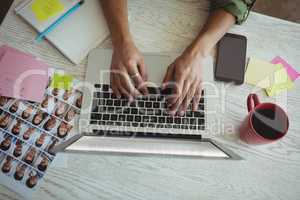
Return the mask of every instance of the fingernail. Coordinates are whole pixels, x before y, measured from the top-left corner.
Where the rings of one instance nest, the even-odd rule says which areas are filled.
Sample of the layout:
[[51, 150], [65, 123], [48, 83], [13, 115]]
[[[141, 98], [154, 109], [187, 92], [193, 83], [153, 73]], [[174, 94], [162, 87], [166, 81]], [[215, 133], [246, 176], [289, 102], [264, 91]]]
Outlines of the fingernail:
[[179, 114], [179, 116], [184, 116], [185, 111], [184, 113], [184, 111], [180, 111]]

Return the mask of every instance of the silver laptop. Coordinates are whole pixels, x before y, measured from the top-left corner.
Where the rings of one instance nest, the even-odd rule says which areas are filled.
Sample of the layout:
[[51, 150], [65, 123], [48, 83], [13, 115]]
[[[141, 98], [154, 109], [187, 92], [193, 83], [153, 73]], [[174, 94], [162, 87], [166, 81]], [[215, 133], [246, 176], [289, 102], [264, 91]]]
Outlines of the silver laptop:
[[145, 63], [147, 66], [149, 84], [148, 82], [149, 95], [139, 97], [132, 102], [128, 102], [126, 98], [117, 99], [109, 86], [110, 81], [109, 74], [112, 54], [112, 50], [100, 49], [95, 49], [89, 54], [86, 76], [86, 83], [84, 86], [84, 95], [79, 125], [79, 129], [80, 135], [76, 135], [64, 144], [65, 150], [73, 152], [106, 153], [149, 154], [188, 156], [203, 158], [222, 159], [240, 159], [240, 157], [231, 151], [225, 148], [215, 141], [209, 138], [211, 133], [208, 129], [208, 126], [217, 111], [215, 105], [217, 105], [214, 100], [207, 100], [208, 97], [215, 93], [213, 84], [213, 63], [211, 58], [206, 60], [204, 72], [206, 79], [202, 96], [198, 107], [198, 111], [192, 112], [190, 108], [183, 117], [172, 117], [166, 112], [164, 99], [171, 93], [167, 90], [160, 90], [161, 83], [167, 68], [176, 58], [176, 54], [144, 54]]

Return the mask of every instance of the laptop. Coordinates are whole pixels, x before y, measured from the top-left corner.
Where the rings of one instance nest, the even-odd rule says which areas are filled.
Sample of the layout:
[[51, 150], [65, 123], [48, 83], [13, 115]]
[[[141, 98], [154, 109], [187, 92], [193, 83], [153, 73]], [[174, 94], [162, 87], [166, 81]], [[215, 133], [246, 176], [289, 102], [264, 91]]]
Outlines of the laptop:
[[[112, 55], [112, 50], [98, 48], [92, 51], [88, 58], [88, 65], [86, 75], [86, 82], [83, 88], [84, 94], [80, 119], [78, 125], [80, 134], [75, 136], [63, 144], [56, 147], [56, 150], [61, 148], [68, 152], [107, 153], [146, 154], [185, 156], [212, 159], [242, 159], [238, 155], [226, 148], [209, 137], [211, 133], [208, 128], [217, 111], [214, 107], [216, 104], [213, 99], [208, 101], [206, 97], [211, 96], [216, 93], [215, 88], [210, 84], [204, 84], [204, 87], [197, 111], [192, 112], [190, 107], [183, 117], [171, 117], [166, 110], [165, 100], [171, 93], [169, 89], [163, 90], [160, 88], [163, 78], [168, 66], [173, 62], [177, 55], [175, 54], [157, 54], [145, 53], [144, 58], [148, 73], [148, 85], [149, 95], [136, 98], [132, 103], [125, 98], [118, 99], [112, 92], [110, 85], [110, 67]], [[213, 58], [208, 58], [205, 63], [204, 72], [208, 83], [213, 82]]]

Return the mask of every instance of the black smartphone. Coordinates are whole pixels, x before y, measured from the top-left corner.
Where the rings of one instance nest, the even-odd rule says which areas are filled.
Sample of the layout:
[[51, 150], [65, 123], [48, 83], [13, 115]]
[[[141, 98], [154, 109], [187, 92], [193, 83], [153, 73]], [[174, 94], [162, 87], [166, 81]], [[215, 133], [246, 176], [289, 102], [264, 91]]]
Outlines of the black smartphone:
[[4, 1], [2, 0], [0, 4], [0, 26], [5, 17], [9, 9], [13, 2], [13, 0], [4, 0]]
[[221, 81], [229, 82], [233, 82], [237, 84], [243, 84], [244, 80], [246, 60], [247, 42], [247, 38], [244, 36], [235, 34], [227, 33], [219, 42], [217, 47], [218, 49], [217, 54], [217, 58], [215, 72], [215, 79]]

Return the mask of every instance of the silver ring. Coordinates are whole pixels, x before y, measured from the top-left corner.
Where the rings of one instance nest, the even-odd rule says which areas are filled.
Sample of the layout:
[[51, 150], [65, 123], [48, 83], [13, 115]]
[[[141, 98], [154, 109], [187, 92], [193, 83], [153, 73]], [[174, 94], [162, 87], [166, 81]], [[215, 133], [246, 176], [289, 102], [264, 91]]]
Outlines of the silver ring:
[[139, 76], [139, 73], [137, 72], [129, 77], [133, 78], [131, 79], [135, 78]]

